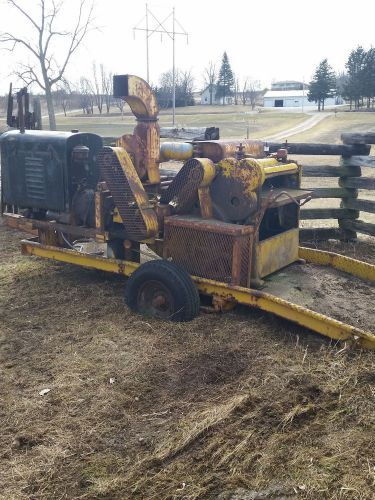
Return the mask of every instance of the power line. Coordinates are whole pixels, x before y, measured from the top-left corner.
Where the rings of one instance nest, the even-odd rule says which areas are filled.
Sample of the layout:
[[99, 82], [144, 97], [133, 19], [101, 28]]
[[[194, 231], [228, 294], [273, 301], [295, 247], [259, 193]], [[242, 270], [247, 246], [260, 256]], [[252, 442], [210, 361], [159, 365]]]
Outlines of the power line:
[[[189, 35], [176, 18], [175, 15], [175, 10], [174, 6], [172, 10], [161, 22], [156, 16], [148, 7], [147, 3], [145, 7], [146, 9], [145, 15], [141, 20], [133, 29], [134, 35], [136, 30], [145, 32], [146, 38], [146, 65], [147, 81], [149, 84], [149, 40], [152, 35], [156, 33], [167, 34], [172, 41], [172, 93], [173, 115], [173, 125], [175, 125], [175, 93], [176, 87], [175, 54], [175, 39], [177, 35], [181, 35], [186, 36], [187, 43]], [[172, 17], [172, 32], [167, 28], [165, 23], [171, 19]], [[153, 26], [150, 28], [150, 18]], [[177, 26], [180, 31], [176, 31], [176, 24]]]

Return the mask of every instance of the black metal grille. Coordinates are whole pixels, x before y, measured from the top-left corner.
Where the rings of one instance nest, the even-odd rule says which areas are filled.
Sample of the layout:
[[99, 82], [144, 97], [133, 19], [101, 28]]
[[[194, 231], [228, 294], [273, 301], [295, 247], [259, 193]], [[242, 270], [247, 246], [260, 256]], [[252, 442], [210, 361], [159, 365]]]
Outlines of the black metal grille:
[[251, 262], [251, 254], [253, 238], [253, 228], [249, 226], [242, 226], [213, 221], [184, 217], [170, 217], [165, 220], [165, 234], [164, 257], [170, 258], [192, 275], [225, 282], [237, 285], [248, 286]]
[[25, 180], [26, 194], [28, 198], [38, 200], [45, 200], [46, 196], [45, 175], [45, 167], [43, 159], [33, 156], [25, 156]]

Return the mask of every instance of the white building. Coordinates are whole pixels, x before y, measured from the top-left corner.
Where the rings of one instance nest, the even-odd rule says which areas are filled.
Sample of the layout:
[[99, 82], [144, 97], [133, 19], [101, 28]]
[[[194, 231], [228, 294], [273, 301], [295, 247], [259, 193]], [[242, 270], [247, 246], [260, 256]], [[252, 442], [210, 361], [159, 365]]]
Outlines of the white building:
[[[266, 92], [264, 96], [264, 107], [271, 108], [269, 107], [275, 108], [298, 107], [303, 108], [313, 107], [317, 107], [317, 103], [313, 102], [309, 102], [307, 97], [308, 89], [305, 88], [304, 90], [271, 90]], [[325, 107], [333, 106], [338, 104], [342, 104], [343, 100], [339, 97], [334, 97], [325, 99]]]
[[[201, 99], [200, 103], [203, 104], [211, 104], [210, 91], [210, 86], [207, 86], [201, 93]], [[212, 104], [217, 105], [219, 104], [223, 104], [223, 98], [217, 99], [216, 98], [216, 85], [213, 85], [212, 94]], [[225, 99], [225, 104], [233, 104], [233, 97], [231, 96], [226, 96]]]

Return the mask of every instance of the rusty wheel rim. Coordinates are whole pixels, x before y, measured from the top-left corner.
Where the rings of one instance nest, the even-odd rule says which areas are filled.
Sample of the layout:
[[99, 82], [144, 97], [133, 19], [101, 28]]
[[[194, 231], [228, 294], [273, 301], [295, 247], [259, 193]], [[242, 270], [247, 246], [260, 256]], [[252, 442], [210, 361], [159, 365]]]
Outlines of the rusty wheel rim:
[[174, 312], [174, 299], [172, 294], [168, 288], [161, 282], [156, 280], [151, 280], [144, 283], [140, 288], [138, 292], [137, 301], [139, 312], [145, 315], [163, 319], [170, 318]]

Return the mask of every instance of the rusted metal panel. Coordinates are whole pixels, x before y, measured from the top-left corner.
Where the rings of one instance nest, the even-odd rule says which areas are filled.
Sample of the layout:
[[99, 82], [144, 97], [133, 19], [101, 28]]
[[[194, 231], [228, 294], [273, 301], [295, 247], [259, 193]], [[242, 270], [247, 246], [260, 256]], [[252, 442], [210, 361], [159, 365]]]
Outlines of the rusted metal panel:
[[33, 235], [38, 236], [38, 231], [33, 224], [33, 220], [29, 219], [26, 219], [22, 216], [18, 214], [8, 213], [6, 212], [1, 215], [4, 217], [7, 226], [11, 228], [26, 232]]
[[213, 216], [212, 199], [211, 201], [210, 191], [208, 186], [203, 186], [198, 188], [199, 203], [200, 205], [201, 215], [203, 219], [211, 219]]
[[232, 224], [228, 224], [215, 220], [204, 220], [200, 218], [177, 216], [165, 218], [164, 245], [164, 257], [171, 259], [191, 274], [234, 284], [241, 284], [246, 286], [248, 282], [251, 264], [251, 249], [253, 242], [254, 227], [250, 226], [243, 226]]
[[149, 84], [144, 80], [134, 75], [114, 75], [113, 82], [113, 94], [115, 98], [120, 98], [126, 101], [129, 105], [134, 115], [138, 118], [144, 119], [147, 118], [157, 118], [158, 110], [157, 100]]
[[216, 163], [225, 158], [231, 157], [235, 157], [241, 143], [244, 154], [250, 154], [260, 158], [264, 157], [264, 144], [260, 141], [245, 139], [243, 140], [228, 140], [206, 141], [201, 141], [194, 143], [195, 147], [199, 148], [200, 156], [209, 158]]
[[256, 163], [253, 164], [251, 159], [244, 159], [226, 158], [219, 162], [217, 167], [218, 173], [211, 186], [211, 194], [214, 207], [214, 213], [217, 217], [225, 220], [228, 222], [243, 222], [257, 211], [258, 205], [258, 199], [256, 191], [264, 181], [264, 173], [262, 168]]
[[152, 184], [156, 184], [160, 183], [159, 161], [160, 153], [160, 131], [159, 124], [155, 121], [142, 121], [139, 119], [137, 125], [134, 130], [134, 135], [138, 137], [142, 145], [143, 159], [140, 166], [144, 165], [147, 171], [148, 181]]
[[116, 140], [116, 146], [124, 148], [130, 156], [134, 166], [141, 180], [146, 177], [147, 171], [145, 160], [146, 153], [145, 152], [145, 144], [139, 136], [131, 134], [125, 134]]

